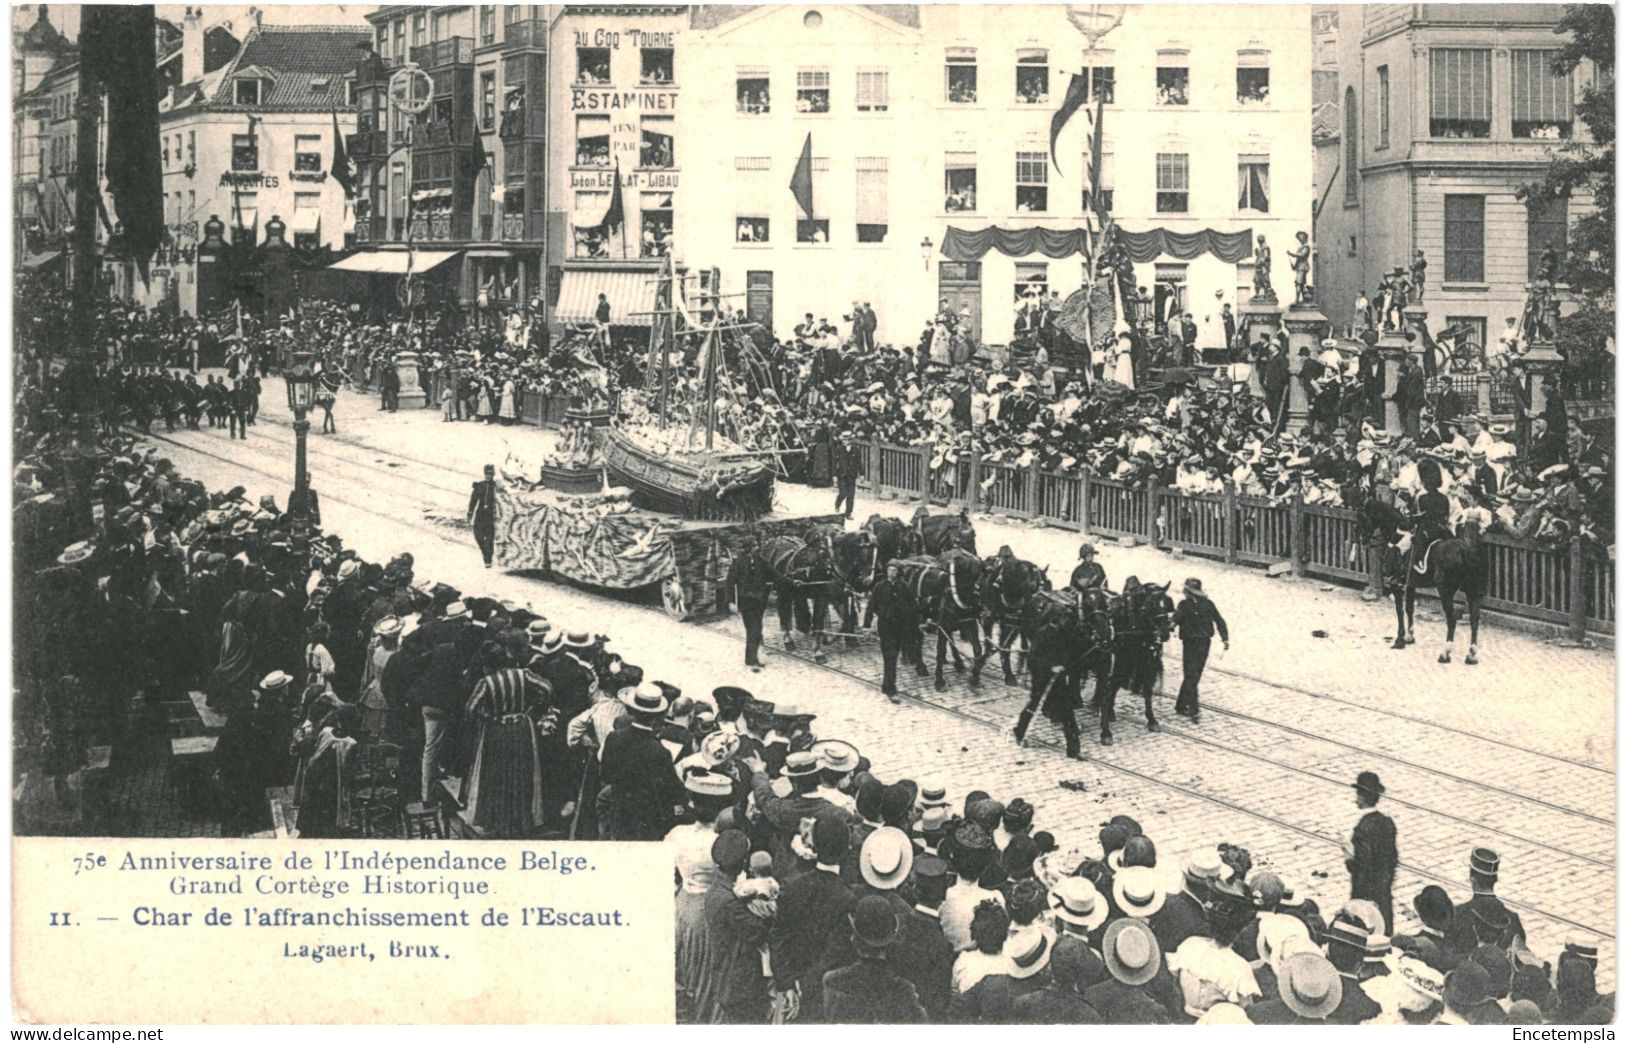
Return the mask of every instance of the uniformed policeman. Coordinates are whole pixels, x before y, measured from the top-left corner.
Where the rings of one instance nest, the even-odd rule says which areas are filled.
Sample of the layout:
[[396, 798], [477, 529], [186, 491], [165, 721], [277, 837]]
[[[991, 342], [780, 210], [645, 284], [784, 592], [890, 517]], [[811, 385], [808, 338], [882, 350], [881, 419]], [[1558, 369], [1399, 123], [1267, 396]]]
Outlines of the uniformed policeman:
[[1073, 571], [1069, 585], [1080, 593], [1093, 589], [1104, 589], [1106, 582], [1106, 575], [1102, 566], [1095, 560], [1096, 550], [1092, 544], [1086, 543], [1080, 547], [1079, 553], [1080, 563]]
[[883, 662], [883, 693], [896, 703], [896, 669], [899, 654], [908, 646], [910, 641], [918, 639], [918, 616], [913, 599], [900, 579], [901, 570], [897, 563], [892, 562], [887, 565], [885, 577], [874, 585], [863, 622], [866, 628], [872, 619], [876, 621]]
[[489, 464], [484, 467], [483, 479], [473, 484], [468, 510], [468, 519], [483, 557], [485, 568], [492, 568], [494, 549], [495, 519], [495, 467]]
[[745, 665], [757, 673], [765, 668], [758, 656], [763, 640], [762, 624], [771, 585], [770, 571], [761, 553], [759, 538], [754, 534], [747, 534], [740, 553], [731, 563], [719, 593], [719, 607], [726, 613], [734, 603], [738, 606], [746, 630]]

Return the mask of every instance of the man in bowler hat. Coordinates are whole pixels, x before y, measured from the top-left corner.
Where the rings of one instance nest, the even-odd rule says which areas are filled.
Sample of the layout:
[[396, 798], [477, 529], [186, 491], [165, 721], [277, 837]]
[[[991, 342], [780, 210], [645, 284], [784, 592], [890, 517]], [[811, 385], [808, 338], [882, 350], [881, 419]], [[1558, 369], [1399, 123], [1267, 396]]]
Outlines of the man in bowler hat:
[[1359, 774], [1354, 784], [1358, 807], [1365, 811], [1354, 829], [1351, 840], [1345, 847], [1345, 858], [1351, 881], [1351, 898], [1368, 900], [1376, 904], [1384, 919], [1384, 933], [1392, 933], [1394, 925], [1392, 891], [1397, 862], [1397, 831], [1391, 818], [1375, 809], [1385, 790], [1377, 774], [1368, 770]]

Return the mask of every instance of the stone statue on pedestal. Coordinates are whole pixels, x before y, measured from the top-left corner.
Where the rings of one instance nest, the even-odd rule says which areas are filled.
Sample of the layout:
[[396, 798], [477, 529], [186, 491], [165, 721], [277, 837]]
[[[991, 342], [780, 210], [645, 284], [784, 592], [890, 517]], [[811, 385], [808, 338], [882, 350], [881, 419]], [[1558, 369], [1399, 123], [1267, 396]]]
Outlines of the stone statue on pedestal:
[[1311, 250], [1308, 233], [1301, 231], [1295, 234], [1298, 241], [1297, 247], [1288, 253], [1294, 275], [1295, 303], [1299, 305], [1313, 304], [1313, 292], [1308, 282], [1310, 265]]
[[1254, 251], [1253, 299], [1263, 302], [1274, 303], [1276, 299], [1271, 283], [1271, 252], [1264, 235], [1260, 234], [1257, 238], [1257, 244]]
[[1425, 285], [1427, 261], [1422, 250], [1417, 248], [1414, 253], [1414, 258], [1410, 268], [1410, 279], [1414, 302], [1418, 304], [1423, 302], [1425, 294]]

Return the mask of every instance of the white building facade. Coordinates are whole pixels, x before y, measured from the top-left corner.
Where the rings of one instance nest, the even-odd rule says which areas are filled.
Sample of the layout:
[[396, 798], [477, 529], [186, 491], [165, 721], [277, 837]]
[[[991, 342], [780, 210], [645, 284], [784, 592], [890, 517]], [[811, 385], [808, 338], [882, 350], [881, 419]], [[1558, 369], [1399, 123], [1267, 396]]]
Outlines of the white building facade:
[[[808, 311], [838, 324], [854, 299], [873, 302], [883, 342], [912, 342], [945, 297], [956, 311], [969, 310], [985, 344], [1008, 344], [1021, 293], [1071, 293], [1083, 282], [1083, 255], [1030, 232], [1075, 233], [1093, 225], [1088, 202], [1089, 105], [1066, 123], [1051, 157], [1050, 124], [1072, 77], [1089, 67], [1092, 88], [1105, 95], [1101, 185], [1115, 224], [1140, 240], [1135, 271], [1140, 286], [1153, 290], [1160, 317], [1189, 309], [1198, 322], [1204, 347], [1222, 344], [1221, 303], [1245, 304], [1252, 286], [1251, 239], [1263, 233], [1274, 252], [1276, 292], [1289, 301], [1291, 275], [1284, 258], [1298, 231], [1309, 232], [1313, 207], [1310, 92], [1311, 42], [1308, 7], [1128, 7], [1117, 25], [1072, 18], [1062, 6], [888, 6], [869, 8], [770, 7], [731, 17], [701, 7], [681, 54], [689, 103], [679, 118], [691, 138], [720, 143], [684, 161], [694, 171], [677, 197], [677, 250], [695, 267], [721, 267], [725, 291], [747, 293], [752, 318], [769, 318], [781, 337]], [[790, 177], [809, 133], [812, 138], [814, 215], [809, 224], [789, 190]]]

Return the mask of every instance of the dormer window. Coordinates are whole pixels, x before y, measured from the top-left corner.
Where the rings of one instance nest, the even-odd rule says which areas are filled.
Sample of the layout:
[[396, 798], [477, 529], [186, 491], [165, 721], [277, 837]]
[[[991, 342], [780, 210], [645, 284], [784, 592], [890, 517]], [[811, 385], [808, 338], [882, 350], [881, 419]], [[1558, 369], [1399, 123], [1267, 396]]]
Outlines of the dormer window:
[[331, 77], [315, 77], [311, 79], [310, 84], [312, 93], [323, 94], [329, 90], [332, 81]]
[[260, 81], [253, 79], [240, 79], [235, 81], [234, 87], [235, 91], [235, 104], [240, 105], [259, 105], [261, 96]]

